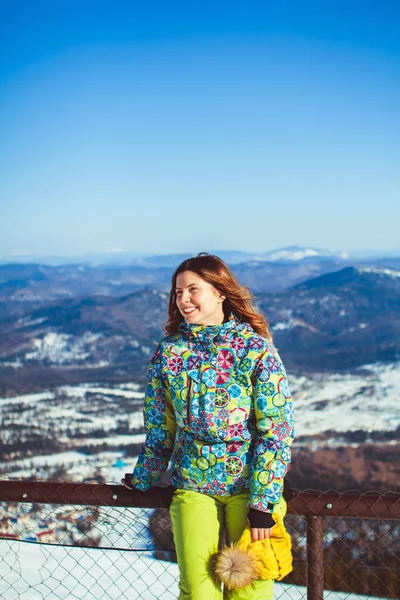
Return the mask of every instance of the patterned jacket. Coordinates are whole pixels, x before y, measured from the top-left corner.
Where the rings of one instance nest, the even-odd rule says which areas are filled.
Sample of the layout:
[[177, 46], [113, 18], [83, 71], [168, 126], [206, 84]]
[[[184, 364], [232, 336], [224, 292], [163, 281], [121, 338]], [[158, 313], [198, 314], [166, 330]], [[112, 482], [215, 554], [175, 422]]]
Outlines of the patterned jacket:
[[249, 508], [272, 513], [273, 507], [281, 498], [284, 477], [291, 459], [290, 447], [293, 437], [293, 407], [284, 367], [274, 345], [256, 333], [249, 324], [240, 322], [232, 315], [229, 321], [217, 326], [206, 326], [182, 324], [178, 333], [163, 338], [157, 348], [150, 365], [145, 398], [144, 421], [147, 434], [133, 474], [134, 487], [146, 491], [159, 480], [171, 459], [171, 484], [178, 488], [189, 489], [212, 495], [223, 496], [250, 490]]

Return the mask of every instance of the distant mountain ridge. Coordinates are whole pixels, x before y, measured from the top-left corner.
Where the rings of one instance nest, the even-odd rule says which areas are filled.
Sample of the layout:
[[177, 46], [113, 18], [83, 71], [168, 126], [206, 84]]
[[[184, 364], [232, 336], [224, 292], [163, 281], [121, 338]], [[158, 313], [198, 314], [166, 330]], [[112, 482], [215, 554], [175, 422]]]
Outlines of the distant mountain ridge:
[[[0, 264], [0, 319], [3, 308], [2, 303], [11, 302], [30, 302], [39, 306], [42, 302], [88, 295], [121, 296], [149, 287], [169, 292], [171, 278], [174, 268], [187, 256], [181, 255], [147, 257], [139, 264], [86, 264], [50, 265], [27, 263]], [[400, 269], [400, 257], [392, 257], [376, 260], [350, 260], [343, 257], [343, 253], [332, 253], [294, 246], [259, 255], [252, 255], [235, 251], [220, 254], [228, 263], [243, 285], [248, 286], [255, 294], [281, 291], [292, 286], [327, 273], [339, 270], [346, 266], [375, 268]]]
[[400, 287], [400, 271], [385, 268], [353, 267], [345, 267], [343, 269], [325, 274], [296, 285], [294, 289], [309, 289], [331, 285], [341, 286], [350, 283], [371, 281], [372, 285], [378, 283], [383, 284], [393, 285], [396, 290]]
[[[94, 266], [109, 265], [133, 265], [151, 267], [174, 267], [188, 257], [196, 255], [197, 252], [178, 253], [157, 255], [149, 254], [139, 254], [118, 249], [110, 251], [71, 256], [56, 256], [25, 254], [0, 256], [0, 264], [41, 264], [50, 266], [75, 265], [81, 264]], [[368, 251], [349, 253], [339, 250], [322, 249], [313, 247], [294, 245], [263, 252], [249, 252], [238, 250], [203, 250], [219, 256], [231, 265], [246, 262], [257, 261], [280, 262], [290, 262], [329, 258], [327, 259], [354, 260], [375, 260], [386, 257], [400, 256], [400, 251], [380, 252]]]
[[326, 259], [331, 260], [337, 259], [346, 260], [350, 257], [346, 252], [323, 249], [312, 248], [310, 247], [290, 246], [267, 252], [258, 255], [258, 260], [261, 260], [269, 262], [285, 262], [310, 261]]
[[[168, 292], [148, 287], [120, 297], [101, 295], [69, 298], [40, 304], [20, 303], [16, 309], [13, 302], [4, 302], [0, 319], [0, 374], [7, 372], [8, 381], [17, 381], [22, 375], [21, 369], [47, 369], [49, 374], [59, 373], [54, 382], [65, 382], [70, 376], [76, 381], [92, 380], [93, 373], [125, 379], [133, 373], [142, 380], [151, 353], [162, 334], [162, 324], [167, 318]], [[274, 340], [288, 368], [295, 372], [329, 371], [333, 372], [350, 370], [373, 363], [398, 361], [400, 357], [400, 278], [396, 272], [386, 269], [345, 267], [345, 268], [304, 282], [275, 294], [267, 293], [257, 295], [257, 304], [270, 321]]]
[[271, 319], [276, 344], [289, 358], [292, 365], [304, 368], [314, 368], [318, 370], [343, 370], [377, 362], [396, 361], [400, 359], [400, 278], [395, 271], [346, 267], [344, 269], [309, 280], [281, 293], [262, 297], [259, 302], [260, 309]]

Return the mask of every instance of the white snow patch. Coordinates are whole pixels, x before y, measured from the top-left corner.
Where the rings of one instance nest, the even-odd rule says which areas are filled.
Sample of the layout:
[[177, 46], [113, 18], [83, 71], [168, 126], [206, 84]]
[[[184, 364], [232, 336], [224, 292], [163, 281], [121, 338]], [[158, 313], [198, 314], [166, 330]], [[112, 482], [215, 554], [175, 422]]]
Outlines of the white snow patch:
[[17, 361], [8, 361], [0, 362], [1, 366], [11, 367], [15, 369], [18, 369], [23, 367], [23, 364], [20, 359], [15, 360]]
[[25, 360], [46, 360], [54, 364], [63, 364], [71, 362], [83, 361], [91, 355], [91, 345], [95, 344], [102, 337], [102, 334], [95, 334], [91, 332], [86, 332], [81, 336], [76, 336], [54, 332], [48, 332], [41, 338], [36, 338], [33, 342], [34, 346], [34, 350], [25, 354]]
[[400, 386], [400, 363], [365, 366], [359, 374], [323, 374], [311, 377], [288, 377], [294, 401], [296, 431], [297, 435], [314, 435], [329, 430], [335, 430], [339, 432], [353, 431], [361, 429], [367, 431], [393, 431], [400, 423], [400, 412], [398, 406], [398, 402]]
[[32, 394], [19, 396], [11, 398], [0, 398], [0, 406], [4, 406], [10, 404], [10, 405], [15, 404], [20, 404], [20, 403], [25, 405], [34, 404], [43, 400], [54, 399], [56, 393], [52, 392], [41, 392], [43, 393]]
[[[124, 458], [118, 450], [97, 453], [88, 455], [74, 451], [67, 452], [44, 456], [32, 457], [15, 461], [9, 461], [7, 464], [7, 471], [6, 478], [19, 480], [28, 478], [33, 475], [36, 479], [40, 478], [47, 479], [46, 474], [49, 468], [64, 467], [67, 472], [70, 479], [76, 482], [86, 481], [91, 479], [96, 474], [100, 474], [108, 484], [112, 484], [119, 483], [126, 472], [132, 472], [138, 458]], [[119, 458], [127, 465], [119, 466], [113, 466]]]
[[18, 325], [15, 327], [18, 328], [25, 327], [38, 325], [47, 320], [48, 320], [48, 317], [44, 317], [30, 320], [30, 317], [23, 317], [25, 318], [18, 319], [17, 322]]
[[87, 392], [102, 394], [113, 396], [121, 396], [127, 398], [144, 398], [144, 393], [136, 390], [140, 387], [136, 384], [130, 384], [137, 389], [129, 389], [129, 384], [124, 384], [120, 387], [116, 388], [102, 387], [98, 385], [86, 384], [76, 386], [61, 386], [58, 390], [70, 396], [77, 397], [84, 397]]
[[306, 249], [288, 250], [283, 249], [268, 253], [268, 260], [271, 261], [290, 260], [295, 261], [299, 261], [305, 258], [310, 257], [319, 256], [321, 253], [316, 250], [308, 248], [304, 248]]
[[381, 268], [364, 267], [366, 268], [360, 268], [360, 271], [365, 273], [366, 272], [379, 274], [383, 274], [392, 278], [400, 278], [400, 271], [399, 271], [386, 268], [379, 269]]
[[70, 439], [61, 437], [60, 441], [64, 442], [68, 442], [71, 446], [82, 445], [82, 440], [85, 445], [90, 445], [94, 446], [103, 444], [107, 444], [110, 446], [123, 446], [131, 444], [136, 444], [143, 443], [145, 439], [145, 434], [144, 434], [120, 435], [116, 435], [100, 438], [95, 438], [85, 437], [84, 440], [79, 439], [75, 439], [71, 440]]
[[274, 331], [278, 331], [290, 329], [294, 327], [293, 321], [281, 321], [276, 323], [270, 328]]
[[270, 328], [274, 331], [285, 330], [291, 329], [295, 327], [302, 327], [309, 330], [313, 332], [319, 331], [314, 327], [308, 323], [300, 319], [292, 318], [287, 321], [282, 321], [278, 322]]
[[101, 387], [101, 386], [94, 384], [82, 384], [78, 386], [72, 386], [70, 385], [58, 387], [56, 391], [52, 392], [48, 391], [39, 393], [6, 398], [0, 398], [0, 406], [10, 404], [31, 404], [39, 402], [43, 400], [54, 399], [57, 392], [66, 394], [66, 395], [78, 398], [84, 398], [87, 392], [110, 395], [111, 396], [119, 396], [127, 398], [144, 398], [144, 392], [138, 392], [139, 385], [134, 383], [130, 384], [128, 383], [116, 388]]

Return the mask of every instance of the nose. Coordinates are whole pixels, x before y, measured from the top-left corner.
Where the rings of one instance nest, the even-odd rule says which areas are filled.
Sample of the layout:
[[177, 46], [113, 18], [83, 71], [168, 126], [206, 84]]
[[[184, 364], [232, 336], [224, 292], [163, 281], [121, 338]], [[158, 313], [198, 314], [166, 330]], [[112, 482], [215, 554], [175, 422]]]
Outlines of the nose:
[[181, 296], [181, 300], [182, 304], [184, 304], [189, 303], [190, 299], [190, 295], [189, 291], [185, 290], [183, 290]]

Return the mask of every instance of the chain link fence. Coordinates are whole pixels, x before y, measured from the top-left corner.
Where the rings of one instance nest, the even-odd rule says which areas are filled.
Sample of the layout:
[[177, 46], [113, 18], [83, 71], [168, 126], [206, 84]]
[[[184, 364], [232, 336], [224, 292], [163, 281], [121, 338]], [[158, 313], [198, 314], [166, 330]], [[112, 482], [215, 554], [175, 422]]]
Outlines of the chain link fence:
[[[153, 599], [172, 600], [178, 597], [178, 572], [165, 496], [159, 491], [131, 492], [120, 486], [80, 484], [59, 484], [47, 482], [0, 481], [0, 597], [7, 600], [66, 599]], [[306, 491], [297, 493], [290, 503], [286, 523], [293, 545], [294, 570], [284, 581], [275, 585], [275, 598], [298, 600], [302, 598], [341, 600], [361, 597], [400, 598], [400, 494], [358, 494]]]

